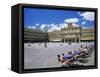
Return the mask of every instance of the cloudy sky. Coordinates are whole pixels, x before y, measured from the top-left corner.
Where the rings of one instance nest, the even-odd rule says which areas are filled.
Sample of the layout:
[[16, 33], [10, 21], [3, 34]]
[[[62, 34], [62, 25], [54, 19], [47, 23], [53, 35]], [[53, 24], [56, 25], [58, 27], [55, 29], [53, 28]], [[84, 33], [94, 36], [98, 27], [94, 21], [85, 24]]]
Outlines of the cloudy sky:
[[74, 26], [80, 26], [84, 28], [87, 28], [94, 27], [94, 12], [84, 11], [80, 11], [64, 10], [56, 10], [48, 9], [50, 10], [46, 9], [42, 9], [30, 8], [24, 8], [24, 27], [30, 28], [33, 29], [38, 29], [43, 30], [45, 27], [45, 25], [48, 29], [48, 31], [59, 30], [62, 28], [67, 27], [68, 23], [72, 22]]

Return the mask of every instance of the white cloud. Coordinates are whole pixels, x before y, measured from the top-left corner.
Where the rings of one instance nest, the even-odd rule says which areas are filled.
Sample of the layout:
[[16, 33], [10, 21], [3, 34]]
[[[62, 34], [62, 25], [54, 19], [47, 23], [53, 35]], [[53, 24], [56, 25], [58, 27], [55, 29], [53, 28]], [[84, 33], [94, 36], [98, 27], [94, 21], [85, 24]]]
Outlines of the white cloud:
[[37, 26], [40, 24], [35, 24]]
[[94, 21], [94, 12], [85, 12], [81, 13], [78, 13], [79, 15], [83, 17], [83, 19], [91, 21]]
[[74, 23], [72, 25], [75, 27], [79, 27], [79, 25]]
[[57, 25], [55, 25], [51, 27], [48, 31], [49, 32], [56, 30], [60, 30], [62, 28]]
[[86, 24], [85, 20], [84, 22], [83, 20], [82, 25]]
[[36, 29], [36, 27], [34, 26], [28, 26], [29, 29]]
[[31, 26], [28, 26], [29, 29], [31, 29]]
[[[40, 28], [42, 31], [45, 27], [46, 25], [48, 28], [48, 32], [51, 32], [55, 30], [61, 30], [61, 28], [67, 28], [68, 26], [68, 24], [66, 23], [55, 24], [51, 23], [53, 24], [42, 24], [40, 27]], [[80, 26], [74, 23], [73, 24], [74, 27], [78, 27]]]
[[68, 26], [68, 24], [66, 23], [61, 23], [63, 24], [59, 24], [61, 28], [64, 28]]
[[40, 27], [41, 31], [42, 30], [46, 27], [44, 26], [47, 26], [47, 24], [42, 24]]
[[81, 12], [78, 12], [78, 14], [81, 14]]
[[50, 24], [51, 27], [48, 31], [50, 32], [56, 30], [62, 30], [60, 29], [68, 26], [68, 24], [66, 23], [62, 23], [60, 24]]
[[53, 23], [49, 25], [53, 26], [56, 24]]
[[36, 27], [34, 26], [32, 26], [32, 29], [36, 29]]
[[69, 23], [76, 23], [80, 20], [77, 18], [68, 18], [70, 19], [65, 19], [64, 22]]

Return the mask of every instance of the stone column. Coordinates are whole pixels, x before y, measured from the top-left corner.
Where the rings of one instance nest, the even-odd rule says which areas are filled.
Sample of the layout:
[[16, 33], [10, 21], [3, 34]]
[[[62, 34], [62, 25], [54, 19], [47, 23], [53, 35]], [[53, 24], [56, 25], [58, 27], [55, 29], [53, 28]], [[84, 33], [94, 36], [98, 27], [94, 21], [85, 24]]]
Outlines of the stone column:
[[80, 37], [79, 39], [79, 44], [80, 42]]
[[76, 37], [75, 39], [75, 44], [76, 42]]

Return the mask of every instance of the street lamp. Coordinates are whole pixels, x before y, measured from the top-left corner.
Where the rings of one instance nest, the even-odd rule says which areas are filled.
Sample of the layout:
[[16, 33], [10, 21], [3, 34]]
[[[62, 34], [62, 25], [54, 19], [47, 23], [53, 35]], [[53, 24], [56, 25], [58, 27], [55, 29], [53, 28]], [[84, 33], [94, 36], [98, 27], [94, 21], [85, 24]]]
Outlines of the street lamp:
[[48, 35], [47, 37], [48, 27], [46, 25], [43, 30], [44, 30], [45, 34], [45, 39], [44, 46], [47, 47], [47, 39]]

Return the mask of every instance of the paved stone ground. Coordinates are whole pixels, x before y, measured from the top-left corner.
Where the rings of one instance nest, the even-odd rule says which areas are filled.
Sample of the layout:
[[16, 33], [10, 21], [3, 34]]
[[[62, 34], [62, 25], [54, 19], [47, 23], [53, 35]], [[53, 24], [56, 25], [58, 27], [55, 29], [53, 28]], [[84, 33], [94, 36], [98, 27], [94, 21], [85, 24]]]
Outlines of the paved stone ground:
[[[68, 43], [64, 43], [62, 44], [64, 45], [60, 45], [63, 43], [49, 43], [48, 42], [47, 47], [44, 47], [44, 43], [41, 43], [39, 46], [39, 43], [31, 43], [31, 46], [28, 46], [28, 43], [25, 43], [24, 46], [24, 69], [28, 69], [41, 68], [50, 68], [57, 67], [61, 67], [61, 65], [57, 60], [56, 54], [57, 56], [57, 54], [68, 53], [66, 52], [71, 51], [78, 50], [80, 48], [80, 44], [81, 45], [85, 46], [94, 45], [93, 41], [92, 43], [73, 43], [70, 45], [66, 44]], [[88, 63], [83, 64], [86, 65], [86, 66], [89, 65], [94, 65], [94, 54], [92, 54], [92, 55], [89, 59]]]

